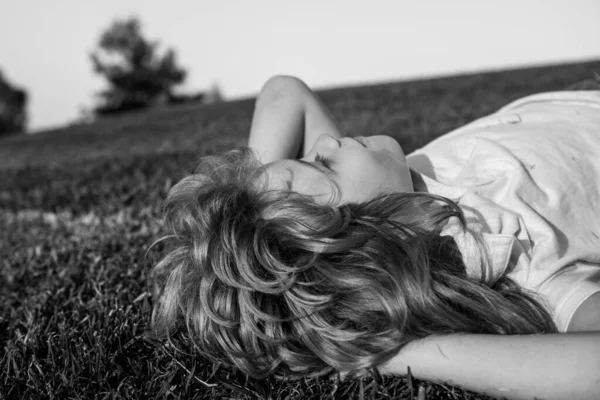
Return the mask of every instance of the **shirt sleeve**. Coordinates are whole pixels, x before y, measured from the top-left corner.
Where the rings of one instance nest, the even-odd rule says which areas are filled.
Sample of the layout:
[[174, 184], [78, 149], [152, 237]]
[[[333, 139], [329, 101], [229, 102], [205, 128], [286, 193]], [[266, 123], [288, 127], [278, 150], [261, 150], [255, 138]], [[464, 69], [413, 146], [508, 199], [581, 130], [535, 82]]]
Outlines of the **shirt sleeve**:
[[600, 265], [581, 262], [577, 262], [562, 269], [543, 284], [540, 289], [540, 293], [545, 297], [552, 309], [554, 320], [558, 328], [559, 332], [566, 332], [571, 319], [578, 307], [588, 298], [595, 293], [600, 291]]

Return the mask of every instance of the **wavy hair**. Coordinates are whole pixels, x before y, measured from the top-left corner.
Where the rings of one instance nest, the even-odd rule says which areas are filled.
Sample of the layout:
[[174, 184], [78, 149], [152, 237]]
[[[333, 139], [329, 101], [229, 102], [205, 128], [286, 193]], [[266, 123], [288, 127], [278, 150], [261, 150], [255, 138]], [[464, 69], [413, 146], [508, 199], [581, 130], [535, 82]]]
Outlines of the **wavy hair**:
[[457, 204], [446, 198], [425, 193], [384, 194], [365, 203], [337, 205], [317, 203], [312, 197], [286, 190], [269, 190], [257, 183], [264, 168], [250, 148], [243, 147], [218, 156], [205, 157], [195, 173], [183, 179], [171, 189], [165, 202], [163, 235], [154, 243], [165, 242], [168, 250], [153, 270], [155, 301], [152, 318], [153, 334], [170, 339], [173, 331], [182, 331], [207, 358], [237, 367], [250, 376], [261, 378], [273, 373], [279, 376], [294, 377], [316, 376], [338, 371], [353, 373], [377, 366], [389, 360], [408, 342], [434, 334], [462, 332], [498, 334], [524, 334], [556, 331], [551, 315], [533, 293], [526, 292], [508, 278], [502, 278], [491, 287], [467, 276], [461, 254], [452, 236], [440, 236], [441, 228], [454, 216], [467, 229], [463, 213]]

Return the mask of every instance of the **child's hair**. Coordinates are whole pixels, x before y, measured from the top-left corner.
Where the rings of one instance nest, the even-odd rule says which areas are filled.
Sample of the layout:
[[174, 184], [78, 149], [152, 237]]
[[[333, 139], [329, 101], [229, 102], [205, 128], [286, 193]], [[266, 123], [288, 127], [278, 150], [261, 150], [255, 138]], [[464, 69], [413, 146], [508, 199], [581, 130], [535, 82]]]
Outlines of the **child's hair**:
[[169, 339], [174, 331], [181, 330], [206, 357], [236, 367], [252, 377], [263, 377], [271, 373], [288, 377], [315, 376], [337, 371], [356, 372], [376, 366], [390, 359], [408, 342], [434, 334], [463, 332], [498, 334], [522, 334], [557, 331], [550, 314], [532, 294], [524, 291], [507, 278], [503, 278], [491, 288], [467, 276], [460, 252], [451, 236], [440, 236], [440, 231], [450, 217], [457, 217], [465, 227], [464, 217], [459, 207], [448, 199], [425, 193], [385, 194], [362, 204], [329, 205], [316, 203], [311, 197], [284, 190], [268, 190], [257, 182], [264, 169], [250, 148], [242, 147], [222, 155], [204, 158], [196, 173], [183, 179], [171, 189], [165, 204], [164, 235], [156, 242], [166, 242], [169, 250], [153, 270], [156, 300], [152, 320], [154, 333]]

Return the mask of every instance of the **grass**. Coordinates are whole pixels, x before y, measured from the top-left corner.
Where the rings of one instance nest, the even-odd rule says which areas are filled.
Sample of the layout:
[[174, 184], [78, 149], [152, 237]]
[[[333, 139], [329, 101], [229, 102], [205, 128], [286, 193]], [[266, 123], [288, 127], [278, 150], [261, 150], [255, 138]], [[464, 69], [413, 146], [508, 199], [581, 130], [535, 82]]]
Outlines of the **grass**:
[[[69, 399], [195, 398], [332, 399], [358, 398], [363, 399], [484, 399], [488, 397], [446, 385], [438, 385], [406, 377], [370, 377], [342, 382], [328, 379], [287, 382], [253, 380], [193, 355], [177, 353], [144, 337], [152, 302], [146, 282], [149, 270], [159, 254], [145, 254], [158, 228], [160, 205], [171, 185], [192, 169], [199, 156], [228, 149], [246, 142], [253, 105], [253, 98], [214, 105], [187, 105], [141, 112], [29, 136], [12, 136], [0, 140], [0, 398]], [[383, 132], [395, 137], [408, 153], [441, 134], [491, 112], [511, 101], [534, 92], [564, 89], [577, 82], [592, 80], [600, 71], [600, 61], [581, 63], [321, 91], [320, 95], [349, 135]]]

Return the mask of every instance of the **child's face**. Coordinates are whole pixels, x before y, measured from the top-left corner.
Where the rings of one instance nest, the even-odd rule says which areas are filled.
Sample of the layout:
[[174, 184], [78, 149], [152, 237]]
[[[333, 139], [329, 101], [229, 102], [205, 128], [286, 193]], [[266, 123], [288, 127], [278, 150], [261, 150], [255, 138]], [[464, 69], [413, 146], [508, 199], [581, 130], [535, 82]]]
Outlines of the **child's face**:
[[[270, 188], [278, 188], [289, 189], [303, 194], [315, 196], [318, 201], [325, 203], [343, 204], [353, 202], [363, 202], [385, 192], [413, 192], [412, 181], [404, 153], [397, 141], [388, 136], [378, 136], [337, 139], [326, 134], [319, 137], [306, 157], [299, 160], [281, 160], [268, 164], [266, 172]], [[326, 162], [321, 162], [319, 158], [325, 158]]]

